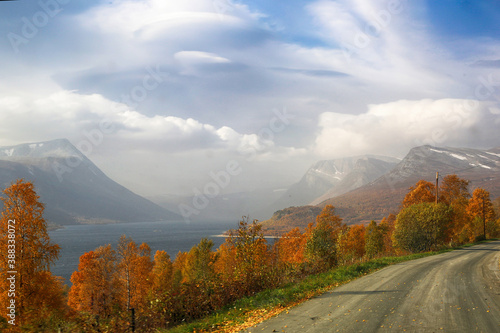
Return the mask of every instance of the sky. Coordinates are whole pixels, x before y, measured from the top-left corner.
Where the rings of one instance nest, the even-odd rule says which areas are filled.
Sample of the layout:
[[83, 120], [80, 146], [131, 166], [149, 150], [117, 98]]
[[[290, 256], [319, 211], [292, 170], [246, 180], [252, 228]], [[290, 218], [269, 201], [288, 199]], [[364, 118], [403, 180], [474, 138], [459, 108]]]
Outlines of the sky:
[[500, 147], [500, 3], [496, 0], [455, 1], [359, 0], [255, 0], [141, 0], [42, 0], [0, 1], [0, 146], [67, 138], [113, 179], [141, 195], [192, 195], [214, 182], [219, 186], [217, 193], [228, 193], [266, 188], [284, 188], [298, 181], [312, 163], [321, 160], [368, 154], [377, 154], [402, 158], [413, 147], [423, 145], [481, 148]]

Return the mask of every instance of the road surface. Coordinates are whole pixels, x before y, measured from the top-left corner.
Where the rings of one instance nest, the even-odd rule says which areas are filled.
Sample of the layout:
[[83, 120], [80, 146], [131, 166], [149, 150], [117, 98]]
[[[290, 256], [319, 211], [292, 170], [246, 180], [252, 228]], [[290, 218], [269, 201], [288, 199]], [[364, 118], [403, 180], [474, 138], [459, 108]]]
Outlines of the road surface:
[[499, 269], [500, 249], [500, 241], [496, 241], [429, 257], [393, 265], [325, 293], [262, 323], [248, 329], [243, 332], [398, 332], [500, 332], [500, 273]]

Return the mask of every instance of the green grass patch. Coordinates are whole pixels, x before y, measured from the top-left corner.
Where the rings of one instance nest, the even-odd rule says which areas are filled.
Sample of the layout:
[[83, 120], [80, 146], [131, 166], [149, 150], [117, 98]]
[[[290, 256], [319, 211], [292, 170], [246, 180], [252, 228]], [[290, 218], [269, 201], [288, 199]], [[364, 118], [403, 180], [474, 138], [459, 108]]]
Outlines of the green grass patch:
[[264, 290], [250, 297], [246, 297], [236, 301], [231, 305], [205, 318], [186, 324], [180, 325], [171, 329], [160, 331], [166, 333], [181, 333], [218, 330], [224, 327], [233, 327], [245, 323], [252, 313], [258, 310], [265, 310], [270, 311], [278, 307], [284, 308], [293, 305], [295, 305], [312, 297], [319, 295], [331, 289], [390, 265], [443, 253], [451, 251], [455, 249], [471, 246], [476, 244], [469, 244], [454, 248], [446, 248], [438, 251], [414, 254], [395, 257], [386, 257], [374, 259], [368, 261], [347, 266], [338, 267], [326, 272], [308, 276], [301, 281], [296, 283], [291, 283], [275, 289]]

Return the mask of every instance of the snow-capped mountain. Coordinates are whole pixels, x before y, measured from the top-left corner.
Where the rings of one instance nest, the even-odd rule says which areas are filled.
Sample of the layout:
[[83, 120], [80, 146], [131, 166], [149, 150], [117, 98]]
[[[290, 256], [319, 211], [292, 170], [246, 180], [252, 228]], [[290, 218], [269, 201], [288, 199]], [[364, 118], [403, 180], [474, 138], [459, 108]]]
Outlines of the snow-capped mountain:
[[17, 158], [24, 159], [36, 158], [59, 157], [64, 158], [73, 157], [81, 159], [85, 159], [86, 157], [66, 139], [56, 139], [48, 142], [30, 143], [7, 147], [0, 147], [0, 159], [9, 159], [9, 160]]
[[57, 224], [91, 223], [172, 220], [181, 220], [178, 215], [169, 211], [134, 193], [110, 179], [91, 161], [66, 139], [59, 139], [51, 141], [18, 145], [9, 147], [0, 147], [0, 185], [3, 190], [17, 179], [22, 178], [33, 182], [40, 199], [45, 205], [45, 218], [50, 222]]
[[[321, 208], [328, 204], [334, 205], [337, 213], [346, 222], [352, 224], [374, 220], [379, 220], [392, 213], [397, 214], [399, 210], [401, 202], [411, 186], [421, 179], [434, 182], [436, 178], [436, 172], [439, 172], [440, 181], [447, 175], [455, 174], [469, 181], [469, 189], [471, 193], [476, 188], [480, 187], [489, 190], [492, 200], [500, 196], [500, 147], [486, 150], [462, 148], [422, 146], [411, 149], [404, 159], [393, 168], [373, 181], [343, 194], [331, 197], [317, 204]], [[281, 230], [289, 230], [297, 225], [284, 225], [279, 221], [272, 221], [273, 231], [277, 231], [276, 225], [280, 226]], [[287, 213], [293, 215], [293, 208], [299, 213], [305, 208], [293, 207]]]
[[390, 157], [367, 155], [331, 160], [320, 161], [311, 166], [299, 182], [291, 186], [278, 201], [275, 205], [284, 208], [291, 206], [298, 206], [310, 204], [317, 204], [329, 198], [342, 194], [371, 182], [393, 168], [400, 161]]
[[500, 148], [484, 150], [465, 148], [441, 148], [429, 146], [420, 146], [412, 149], [402, 161], [392, 170], [373, 182], [345, 194], [324, 201], [319, 205], [331, 204], [338, 208], [344, 215], [347, 220], [354, 222], [376, 220], [386, 216], [390, 213], [397, 213], [401, 202], [411, 186], [421, 179], [434, 182], [438, 171], [441, 180], [447, 175], [455, 174], [469, 181], [469, 187], [471, 192], [476, 188], [480, 187], [489, 191], [492, 199], [500, 196]]
[[499, 148], [488, 150], [482, 150], [466, 148], [441, 148], [429, 146], [420, 146], [412, 149], [399, 165], [386, 176], [393, 182], [405, 181], [405, 179], [431, 175], [440, 172], [444, 174], [448, 173], [473, 174], [481, 174], [485, 172], [500, 171], [500, 159]]

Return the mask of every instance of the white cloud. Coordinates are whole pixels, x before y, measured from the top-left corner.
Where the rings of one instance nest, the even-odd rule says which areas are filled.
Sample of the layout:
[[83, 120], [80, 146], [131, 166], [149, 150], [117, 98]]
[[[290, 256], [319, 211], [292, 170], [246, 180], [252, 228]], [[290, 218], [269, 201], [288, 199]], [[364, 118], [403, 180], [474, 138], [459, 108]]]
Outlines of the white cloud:
[[376, 153], [403, 157], [413, 147], [426, 144], [438, 146], [483, 146], [500, 145], [495, 122], [500, 118], [494, 111], [498, 109], [489, 102], [481, 102], [472, 100], [454, 99], [433, 100], [427, 99], [418, 101], [404, 100], [376, 105], [370, 105], [365, 113], [353, 115], [328, 112], [321, 115], [318, 125], [321, 129], [315, 144], [315, 151], [325, 158], [330, 158], [361, 154]]
[[[127, 145], [147, 151], [155, 151], [159, 153], [209, 149], [218, 149], [236, 152], [240, 150], [247, 149], [263, 155], [276, 148], [274, 142], [267, 138], [260, 137], [256, 134], [241, 134], [227, 126], [218, 128], [191, 118], [186, 119], [170, 116], [147, 116], [129, 108], [124, 104], [113, 102], [98, 94], [88, 95], [83, 95], [70, 91], [59, 91], [46, 96], [0, 96], [0, 121], [2, 125], [3, 136], [2, 145], [14, 143], [46, 140], [50, 138], [66, 137], [75, 142], [86, 137], [86, 133], [99, 129], [100, 124], [104, 121], [114, 128], [113, 133], [107, 133], [107, 140], [115, 143], [115, 148], [127, 150]], [[28, 119], [37, 119], [37, 122], [25, 121]]]
[[247, 21], [257, 18], [259, 14], [251, 13], [246, 6], [232, 3], [228, 1], [226, 8], [222, 10], [216, 5], [217, 1], [209, 0], [193, 0], [175, 1], [149, 0], [137, 2], [137, 1], [124, 0], [103, 4], [82, 15], [81, 20], [86, 26], [96, 28], [103, 33], [107, 33], [121, 35], [127, 38], [143, 38], [147, 40], [153, 40], [181, 26], [188, 28], [193, 31], [192, 27], [210, 25], [214, 26], [237, 27], [245, 26]]
[[368, 0], [349, 1], [345, 0], [334, 1], [328, 0], [319, 0], [307, 6], [308, 11], [315, 19], [319, 26], [318, 33], [321, 38], [340, 50], [339, 59], [344, 64], [346, 72], [358, 80], [360, 86], [367, 85], [386, 94], [404, 94], [406, 98], [427, 97], [437, 98], [446, 96], [459, 85], [448, 77], [448, 71], [453, 71], [457, 63], [449, 58], [440, 45], [436, 44], [428, 34], [428, 31], [417, 25], [413, 17], [416, 5], [403, 1], [376, 2]]

